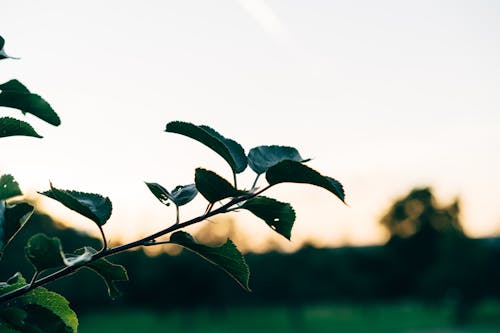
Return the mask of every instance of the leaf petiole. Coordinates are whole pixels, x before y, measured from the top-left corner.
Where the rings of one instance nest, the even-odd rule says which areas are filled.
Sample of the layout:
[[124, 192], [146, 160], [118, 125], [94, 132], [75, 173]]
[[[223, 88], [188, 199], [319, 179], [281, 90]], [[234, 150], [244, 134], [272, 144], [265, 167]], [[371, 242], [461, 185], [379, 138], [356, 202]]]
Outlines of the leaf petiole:
[[108, 249], [107, 237], [106, 239], [106, 237], [102, 226], [98, 225], [98, 227], [100, 231], [102, 239], [102, 250], [101, 248], [100, 252], [103, 252]]
[[34, 284], [40, 273], [40, 271], [36, 270], [29, 284], [30, 288], [31, 288], [33, 284]]

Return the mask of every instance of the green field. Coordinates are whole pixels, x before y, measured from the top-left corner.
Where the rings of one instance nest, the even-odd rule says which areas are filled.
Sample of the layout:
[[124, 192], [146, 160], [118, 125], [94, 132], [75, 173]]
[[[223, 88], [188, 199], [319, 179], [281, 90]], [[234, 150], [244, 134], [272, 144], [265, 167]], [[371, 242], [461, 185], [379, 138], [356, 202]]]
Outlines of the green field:
[[244, 333], [257, 332], [262, 333], [301, 332], [337, 332], [341, 333], [374, 332], [399, 332], [416, 333], [420, 332], [465, 333], [500, 333], [500, 303], [487, 303], [475, 309], [468, 324], [463, 326], [453, 325], [453, 313], [451, 307], [430, 307], [409, 303], [372, 306], [350, 305], [326, 305], [297, 308], [276, 307], [268, 308], [233, 308], [222, 311], [203, 309], [189, 311], [153, 312], [138, 309], [125, 311], [82, 315], [80, 319], [80, 333], [139, 332], [167, 332], [218, 333], [233, 332]]

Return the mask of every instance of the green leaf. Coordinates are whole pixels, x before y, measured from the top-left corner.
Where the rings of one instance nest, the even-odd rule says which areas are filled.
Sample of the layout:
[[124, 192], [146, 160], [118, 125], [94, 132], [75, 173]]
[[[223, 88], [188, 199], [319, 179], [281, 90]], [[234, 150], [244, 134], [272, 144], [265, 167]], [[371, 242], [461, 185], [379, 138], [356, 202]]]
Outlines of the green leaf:
[[0, 176], [0, 200], [4, 200], [15, 196], [22, 195], [22, 193], [19, 187], [19, 185], [12, 175], [7, 174]]
[[21, 328], [18, 329], [19, 331], [29, 333], [43, 333], [47, 332], [62, 333], [72, 333], [76, 332], [74, 329], [66, 325], [64, 321], [50, 310], [44, 307], [38, 305], [32, 304], [28, 304], [22, 309], [16, 308], [16, 309], [24, 312], [25, 316]]
[[18, 272], [11, 277], [5, 282], [0, 282], [0, 296], [10, 292], [18, 289], [26, 285], [26, 282], [22, 275]]
[[325, 176], [297, 161], [285, 160], [268, 169], [266, 173], [266, 179], [270, 185], [287, 182], [312, 184], [323, 188], [331, 192], [344, 202], [345, 197], [343, 187], [339, 182], [332, 178]]
[[2, 200], [0, 203], [0, 257], [2, 254], [4, 249], [7, 245], [17, 233], [21, 229], [31, 216], [34, 210], [34, 207], [26, 203], [22, 203], [14, 205], [7, 204]]
[[246, 168], [247, 160], [243, 148], [235, 141], [224, 137], [214, 130], [207, 126], [198, 126], [190, 123], [178, 121], [167, 123], [165, 132], [167, 132], [180, 134], [191, 138], [207, 146], [221, 156], [230, 166], [234, 173], [241, 173]]
[[8, 117], [2, 117], [0, 120], [0, 137], [19, 136], [29, 136], [39, 138], [43, 137], [37, 133], [31, 125], [23, 121], [14, 118]]
[[[0, 304], [0, 332], [2, 332], [2, 327], [5, 327], [16, 330], [21, 331], [24, 325], [24, 321], [27, 316], [27, 312], [23, 310], [4, 303], [5, 304]], [[26, 285], [26, 282], [20, 273], [16, 273], [15, 275], [10, 278], [5, 282], [0, 282], [0, 295], [8, 293], [21, 288]]]
[[[0, 328], [4, 326], [23, 332], [44, 333], [76, 333], [78, 326], [78, 320], [74, 311], [70, 308], [67, 300], [59, 294], [49, 291], [43, 287], [39, 287], [6, 303], [0, 304]], [[14, 276], [5, 283], [0, 283], [0, 295], [19, 289], [27, 284], [24, 278], [18, 272]]]
[[[2, 331], [1, 327], [5, 327], [21, 331], [24, 326], [24, 321], [27, 316], [27, 312], [22, 309], [17, 308], [4, 303], [5, 304], [0, 304], [0, 332]], [[10, 278], [5, 282], [0, 282], [0, 295], [8, 293], [21, 288], [26, 285], [26, 282], [20, 273], [16, 273], [15, 275]]]
[[48, 102], [46, 102], [43, 98], [36, 94], [30, 93], [28, 89], [23, 84], [16, 80], [12, 80], [0, 85], [0, 106], [17, 109], [25, 113], [29, 113], [43, 120], [52, 125], [57, 126], [61, 123], [60, 119]]
[[291, 236], [291, 232], [296, 216], [294, 210], [290, 204], [281, 202], [274, 199], [262, 196], [259, 196], [245, 202], [241, 207], [248, 210], [258, 217], [264, 220], [273, 230], [290, 240]]
[[[128, 281], [128, 275], [126, 270], [123, 265], [114, 264], [105, 259], [101, 259], [85, 264], [84, 267], [91, 269], [104, 279], [105, 282], [108, 289], [109, 296], [113, 299], [120, 297], [120, 292], [116, 285], [116, 281]], [[94, 254], [98, 251], [90, 247], [85, 247], [85, 248], [76, 250], [75, 253], [81, 255], [85, 253], [85, 252]]]
[[175, 244], [179, 245], [199, 255], [208, 261], [222, 269], [234, 279], [243, 288], [248, 291], [250, 291], [248, 283], [249, 281], [249, 268], [244, 258], [232, 241], [228, 239], [225, 244], [217, 247], [208, 246], [197, 243], [191, 235], [183, 231], [179, 231], [172, 234], [169, 242]]
[[192, 184], [181, 186], [180, 185], [174, 188], [174, 189], [171, 193], [159, 184], [155, 183], [146, 183], [146, 184], [150, 190], [158, 199], [162, 203], [169, 206], [169, 200], [173, 202], [178, 206], [182, 206], [192, 201], [196, 196], [198, 192], [196, 188], [195, 184]]
[[5, 326], [8, 330], [7, 332], [40, 333], [76, 333], [75, 329], [66, 325], [62, 318], [59, 317], [50, 310], [35, 304], [29, 304], [24, 306], [24, 308], [15, 307], [11, 307], [4, 309], [0, 309], [0, 331], [4, 332], [1, 327]]
[[51, 185], [51, 190], [41, 193], [47, 196], [58, 201], [68, 208], [77, 212], [93, 221], [99, 226], [103, 226], [111, 216], [112, 210], [112, 203], [108, 197], [104, 197], [98, 194], [81, 192], [69, 190], [61, 190], [56, 188]]
[[39, 272], [45, 269], [58, 267], [66, 265], [65, 258], [59, 238], [55, 237], [51, 238], [41, 233], [39, 233], [31, 237], [25, 247], [25, 254], [28, 259]]
[[303, 159], [300, 155], [296, 148], [284, 146], [271, 145], [273, 146], [260, 146], [253, 148], [249, 151], [248, 158], [248, 163], [251, 169], [259, 175], [267, 171], [271, 167], [275, 165], [284, 160], [291, 160], [299, 162], [306, 162], [310, 159]]
[[23, 85], [20, 81], [14, 79], [0, 85], [0, 90], [4, 91], [21, 93], [26, 94], [30, 94], [30, 92], [27, 88], [27, 87]]
[[197, 190], [211, 203], [214, 203], [223, 199], [231, 197], [235, 197], [241, 195], [246, 193], [235, 188], [226, 180], [215, 173], [211, 171], [201, 168], [197, 168], [195, 174], [195, 182]]
[[26, 294], [18, 298], [13, 302], [13, 306], [25, 310], [28, 316], [24, 320], [26, 328], [37, 329], [41, 332], [68, 333], [76, 333], [78, 328], [78, 320], [75, 312], [69, 306], [69, 302], [62, 296], [54, 292], [48, 290], [42, 287], [39, 287]]

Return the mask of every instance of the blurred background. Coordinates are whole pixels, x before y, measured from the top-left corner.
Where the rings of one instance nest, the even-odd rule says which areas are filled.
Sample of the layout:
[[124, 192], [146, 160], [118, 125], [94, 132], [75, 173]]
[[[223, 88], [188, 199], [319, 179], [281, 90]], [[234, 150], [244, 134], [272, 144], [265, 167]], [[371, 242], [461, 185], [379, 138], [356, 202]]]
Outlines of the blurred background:
[[[157, 182], [168, 188], [193, 182], [194, 168], [202, 166], [231, 179], [231, 171], [217, 155], [192, 140], [163, 132], [168, 121], [180, 120], [209, 125], [249, 149], [264, 143], [295, 146], [315, 169], [344, 183], [348, 207], [320, 188], [288, 184], [273, 188], [268, 195], [292, 204], [298, 214], [290, 242], [274, 234], [263, 222], [245, 213], [224, 216], [190, 230], [202, 241], [217, 243], [229, 236], [245, 254], [252, 270], [250, 294], [244, 292], [222, 272], [193, 255], [171, 248], [137, 251], [111, 258], [128, 267], [131, 281], [122, 285], [123, 295], [117, 302], [108, 301], [102, 281], [85, 271], [50, 286], [68, 296], [73, 307], [81, 312], [81, 332], [103, 332], [122, 324], [122, 331], [163, 330], [191, 332], [318, 331], [359, 332], [418, 331], [497, 332], [500, 326], [499, 279], [500, 179], [500, 95], [500, 4], [493, 1], [313, 1], [245, 0], [164, 2], [160, 1], [87, 1], [83, 3], [21, 0], [2, 5], [0, 19], [6, 52], [22, 60], [1, 62], [0, 82], [16, 78], [49, 101], [63, 121], [58, 129], [29, 118], [44, 138], [8, 138], [1, 141], [0, 172], [14, 174], [30, 200], [37, 202], [38, 214], [5, 255], [0, 278], [15, 270], [31, 274], [21, 250], [28, 235], [37, 230], [60, 235], [68, 251], [95, 240], [95, 226], [48, 200], [41, 200], [35, 192], [48, 189], [50, 180], [56, 187], [101, 193], [112, 198], [114, 211], [104, 230], [115, 245], [156, 231], [175, 220], [175, 209], [162, 206], [148, 190], [143, 181]], [[200, 214], [206, 204], [200, 198], [181, 210], [183, 220]], [[249, 188], [254, 178], [249, 170], [238, 183]], [[4, 109], [1, 114], [19, 116], [16, 111]]]

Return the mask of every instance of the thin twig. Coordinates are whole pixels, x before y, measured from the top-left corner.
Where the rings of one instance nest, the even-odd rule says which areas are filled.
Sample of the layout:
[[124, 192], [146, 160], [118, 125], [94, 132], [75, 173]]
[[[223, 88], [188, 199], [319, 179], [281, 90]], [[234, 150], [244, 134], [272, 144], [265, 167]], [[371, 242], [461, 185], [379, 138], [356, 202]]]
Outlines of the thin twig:
[[251, 188], [252, 190], [255, 189], [257, 182], [260, 176], [260, 174], [257, 174], [257, 175], [253, 183]]
[[207, 215], [209, 212], [210, 214], [210, 212], [213, 207], [214, 203], [209, 203], [207, 206], [206, 211], [205, 209], [204, 215]]
[[237, 179], [236, 172], [233, 171], [233, 174], [234, 188], [238, 189], [237, 188]]
[[29, 284], [31, 286], [36, 280], [40, 273], [40, 271], [36, 270], [32, 277], [32, 278]]

